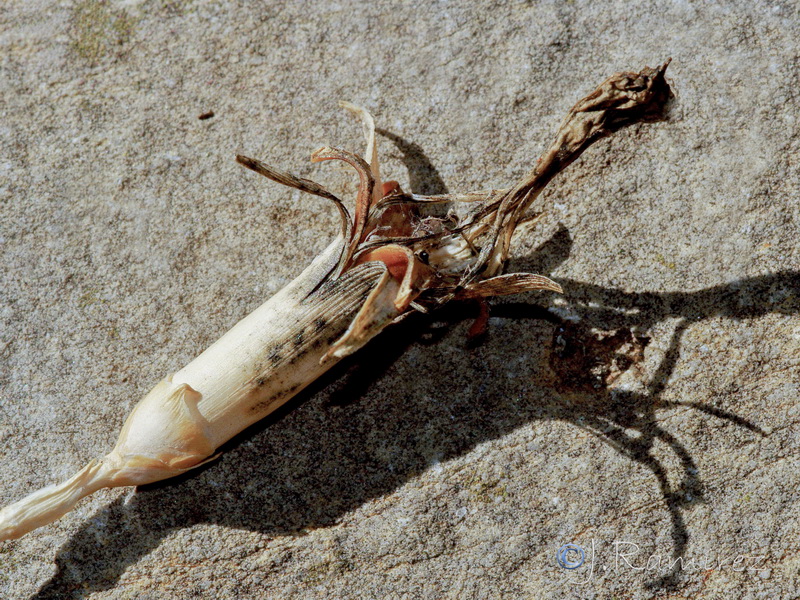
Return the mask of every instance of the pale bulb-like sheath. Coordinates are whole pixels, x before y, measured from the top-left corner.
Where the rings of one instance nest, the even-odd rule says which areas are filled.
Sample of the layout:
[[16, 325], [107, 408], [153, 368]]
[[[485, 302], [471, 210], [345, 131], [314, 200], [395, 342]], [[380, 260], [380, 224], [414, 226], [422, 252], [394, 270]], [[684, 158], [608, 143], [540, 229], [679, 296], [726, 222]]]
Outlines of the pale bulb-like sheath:
[[[106, 457], [92, 461], [73, 477], [59, 485], [50, 486], [0, 510], [0, 539], [13, 539], [58, 518], [73, 508], [80, 499], [104, 487], [143, 485], [181, 474], [213, 457], [217, 448], [282, 405], [346, 355], [359, 347], [358, 342], [345, 353], [328, 355], [334, 342], [341, 339], [370, 294], [385, 280], [386, 267], [378, 262], [367, 263], [349, 271], [333, 282], [319, 284], [336, 262], [343, 242], [339, 239], [325, 250], [300, 276], [236, 325], [214, 344], [181, 370], [157, 384], [127, 418], [115, 447]], [[398, 315], [395, 308], [377, 317], [382, 329]]]

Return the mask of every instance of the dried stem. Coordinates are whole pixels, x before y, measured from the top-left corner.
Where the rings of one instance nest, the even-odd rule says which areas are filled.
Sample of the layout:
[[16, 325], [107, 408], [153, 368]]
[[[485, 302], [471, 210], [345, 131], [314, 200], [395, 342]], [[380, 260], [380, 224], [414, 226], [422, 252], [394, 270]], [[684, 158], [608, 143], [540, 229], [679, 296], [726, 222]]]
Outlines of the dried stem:
[[625, 126], [663, 118], [665, 107], [672, 94], [664, 75], [671, 59], [655, 69], [646, 66], [640, 73], [623, 72], [611, 76], [590, 94], [576, 103], [564, 119], [553, 142], [529, 173], [500, 199], [489, 206], [490, 210], [496, 206], [493, 216], [492, 243], [486, 245], [466, 281], [473, 281], [486, 271], [490, 274], [499, 272], [507, 258], [512, 235], [530, 204], [553, 178], [573, 162], [593, 143]]

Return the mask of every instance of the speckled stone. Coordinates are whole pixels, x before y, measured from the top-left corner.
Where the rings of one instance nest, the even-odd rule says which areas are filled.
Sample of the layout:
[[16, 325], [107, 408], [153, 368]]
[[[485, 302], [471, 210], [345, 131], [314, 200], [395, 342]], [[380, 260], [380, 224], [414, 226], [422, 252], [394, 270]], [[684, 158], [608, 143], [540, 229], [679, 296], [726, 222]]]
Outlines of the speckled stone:
[[[505, 187], [527, 171], [571, 105], [610, 74], [674, 59], [668, 72], [678, 96], [668, 122], [630, 128], [588, 150], [542, 197], [543, 219], [519, 232], [510, 269], [549, 273], [565, 287], [563, 297], [533, 294], [496, 302], [487, 339], [475, 346], [465, 341], [474, 307], [456, 307], [394, 327], [198, 474], [147, 489], [102, 490], [58, 522], [0, 546], [0, 597], [9, 599], [444, 598], [795, 598], [800, 585], [800, 435], [800, 141], [798, 137], [800, 16], [794, 3], [511, 2], [341, 3], [144, 0], [6, 0], [0, 17], [0, 505], [61, 479], [112, 447], [126, 413], [159, 378], [178, 369], [298, 273], [336, 233], [338, 216], [325, 202], [272, 184], [234, 163], [240, 152], [353, 195], [353, 172], [307, 159], [322, 144], [361, 151], [361, 129], [336, 103], [346, 99], [369, 107], [384, 132], [380, 140], [385, 174], [420, 193]], [[585, 563], [572, 571], [558, 566], [557, 550], [569, 542], [584, 548]]]

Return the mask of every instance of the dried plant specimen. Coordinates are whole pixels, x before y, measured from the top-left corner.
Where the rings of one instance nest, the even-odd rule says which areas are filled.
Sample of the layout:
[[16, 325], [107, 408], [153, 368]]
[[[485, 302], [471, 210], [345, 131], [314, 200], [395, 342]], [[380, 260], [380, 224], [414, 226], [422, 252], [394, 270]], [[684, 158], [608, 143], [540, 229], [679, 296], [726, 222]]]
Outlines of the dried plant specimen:
[[[331, 201], [341, 214], [341, 231], [335, 240], [294, 280], [184, 368], [164, 379], [136, 406], [125, 423], [116, 446], [107, 456], [92, 461], [67, 482], [40, 490], [0, 511], [0, 540], [16, 538], [65, 514], [83, 497], [103, 487], [141, 485], [172, 477], [212, 460], [220, 446], [285, 403], [342, 358], [355, 352], [388, 326], [416, 311], [429, 311], [452, 300], [479, 299], [534, 290], [561, 291], [558, 284], [541, 275], [503, 272], [514, 231], [524, 219], [528, 208], [545, 186], [594, 142], [624, 126], [661, 117], [671, 93], [664, 76], [667, 63], [658, 68], [614, 75], [574, 106], [566, 116], [552, 144], [523, 179], [510, 189], [426, 197], [402, 191], [396, 182], [382, 182], [378, 162], [373, 119], [364, 109], [350, 104], [343, 105], [362, 120], [367, 140], [365, 158], [334, 148], [321, 148], [312, 155], [312, 161], [341, 160], [353, 166], [360, 179], [352, 215], [341, 200], [317, 183], [288, 174], [250, 158], [237, 156], [239, 163], [275, 181]], [[466, 220], [425, 216], [428, 206], [452, 202], [476, 202], [477, 210]]]

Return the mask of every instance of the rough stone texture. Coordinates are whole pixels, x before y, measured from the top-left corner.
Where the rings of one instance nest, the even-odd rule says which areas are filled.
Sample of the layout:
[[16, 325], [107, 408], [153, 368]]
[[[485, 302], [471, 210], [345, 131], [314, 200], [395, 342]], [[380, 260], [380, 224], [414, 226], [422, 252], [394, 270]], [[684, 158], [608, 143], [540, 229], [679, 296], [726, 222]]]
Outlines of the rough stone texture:
[[[308, 163], [308, 154], [324, 143], [359, 151], [361, 129], [335, 103], [342, 98], [367, 106], [387, 133], [381, 140], [386, 173], [419, 192], [466, 191], [507, 185], [527, 170], [571, 104], [611, 73], [674, 58], [669, 74], [679, 95], [669, 122], [627, 129], [595, 146], [545, 193], [546, 216], [519, 235], [511, 268], [550, 273], [565, 286], [563, 299], [536, 294], [496, 303], [488, 338], [475, 348], [465, 342], [471, 307], [457, 308], [391, 330], [196, 476], [145, 490], [104, 490], [57, 523], [0, 546], [0, 595], [4, 598], [799, 598], [800, 328], [800, 141], [797, 135], [800, 20], [794, 3], [673, 4], [476, 2], [366, 3], [126, 1], [122, 2], [6, 0], [0, 8], [0, 253], [0, 504], [63, 478], [110, 449], [131, 406], [162, 376], [179, 368], [301, 270], [336, 231], [337, 215], [326, 203], [273, 185], [232, 162], [239, 151], [351, 194], [355, 183], [351, 171]], [[569, 541], [585, 548], [587, 563], [571, 572], [557, 566], [556, 551]]]

